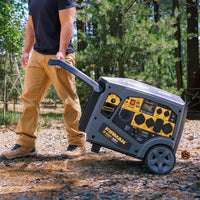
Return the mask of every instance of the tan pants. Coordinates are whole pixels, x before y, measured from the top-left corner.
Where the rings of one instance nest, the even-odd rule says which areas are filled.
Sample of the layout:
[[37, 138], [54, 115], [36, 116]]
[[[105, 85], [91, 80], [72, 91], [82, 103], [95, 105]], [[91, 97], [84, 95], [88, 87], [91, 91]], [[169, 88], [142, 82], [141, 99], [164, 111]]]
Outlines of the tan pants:
[[[58, 68], [54, 66], [48, 66], [48, 62], [50, 58], [55, 58], [55, 55], [44, 55], [37, 52], [33, 51], [26, 70], [25, 74], [24, 87], [22, 95], [23, 104], [24, 108], [23, 113], [19, 121], [15, 131], [18, 136], [17, 144], [19, 144], [25, 147], [34, 147], [35, 145], [36, 136], [34, 134], [37, 128], [40, 108], [40, 104], [45, 96], [48, 89], [51, 83], [52, 82], [59, 96], [63, 102], [64, 106], [64, 120], [67, 133], [68, 143], [72, 145], [84, 145], [85, 139], [85, 133], [79, 131], [77, 128], [81, 114], [81, 110], [80, 106], [79, 99], [76, 92], [75, 79], [74, 75], [62, 68]], [[66, 55], [66, 61], [72, 65], [76, 64], [75, 63], [75, 54], [74, 53]], [[48, 143], [48, 137], [47, 140]]]

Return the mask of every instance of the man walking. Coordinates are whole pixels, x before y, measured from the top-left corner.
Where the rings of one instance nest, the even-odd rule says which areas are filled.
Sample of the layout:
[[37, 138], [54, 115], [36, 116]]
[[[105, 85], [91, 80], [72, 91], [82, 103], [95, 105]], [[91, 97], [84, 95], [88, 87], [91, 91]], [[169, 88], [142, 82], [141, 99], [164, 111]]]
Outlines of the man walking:
[[[73, 46], [71, 40], [75, 11], [75, 3], [71, 0], [29, 0], [29, 14], [25, 34], [25, 41], [23, 53], [21, 61], [23, 66], [26, 67], [24, 86], [22, 97], [24, 109], [15, 131], [18, 136], [18, 139], [13, 149], [2, 153], [1, 157], [7, 159], [11, 159], [28, 156], [36, 155], [36, 151], [35, 147], [36, 137], [34, 134], [36, 130], [38, 122], [40, 105], [51, 83], [52, 82], [56, 90], [64, 105], [64, 119], [67, 135], [69, 145], [66, 152], [63, 153], [64, 156], [71, 157], [81, 156], [84, 152], [85, 133], [81, 132], [77, 128], [81, 114], [79, 99], [76, 92], [75, 77], [64, 69], [56, 66], [48, 66], [48, 62], [50, 58], [56, 58], [64, 60], [70, 64], [75, 66], [75, 55]], [[33, 47], [33, 51], [29, 59], [29, 54]]]

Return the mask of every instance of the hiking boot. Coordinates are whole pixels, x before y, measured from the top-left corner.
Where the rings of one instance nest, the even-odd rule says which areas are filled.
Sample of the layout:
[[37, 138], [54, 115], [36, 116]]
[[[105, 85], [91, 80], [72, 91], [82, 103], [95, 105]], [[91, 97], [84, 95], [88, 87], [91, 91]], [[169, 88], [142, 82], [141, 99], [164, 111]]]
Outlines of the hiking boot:
[[73, 158], [83, 155], [85, 153], [85, 149], [84, 146], [73, 145], [69, 145], [66, 152], [62, 153], [61, 156], [63, 158]]
[[35, 156], [36, 155], [36, 151], [35, 148], [24, 147], [18, 144], [14, 144], [16, 145], [9, 151], [4, 152], [1, 154], [1, 158], [6, 159], [13, 159], [25, 157]]

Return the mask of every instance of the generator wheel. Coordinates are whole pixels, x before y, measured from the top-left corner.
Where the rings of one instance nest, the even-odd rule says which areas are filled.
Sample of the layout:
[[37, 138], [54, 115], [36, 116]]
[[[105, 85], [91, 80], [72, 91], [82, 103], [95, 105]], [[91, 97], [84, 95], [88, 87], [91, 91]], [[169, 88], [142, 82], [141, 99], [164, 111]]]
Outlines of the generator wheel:
[[164, 145], [156, 145], [149, 149], [145, 157], [145, 164], [150, 171], [157, 174], [166, 174], [170, 172], [173, 168], [175, 164], [176, 160], [174, 151], [169, 147]]

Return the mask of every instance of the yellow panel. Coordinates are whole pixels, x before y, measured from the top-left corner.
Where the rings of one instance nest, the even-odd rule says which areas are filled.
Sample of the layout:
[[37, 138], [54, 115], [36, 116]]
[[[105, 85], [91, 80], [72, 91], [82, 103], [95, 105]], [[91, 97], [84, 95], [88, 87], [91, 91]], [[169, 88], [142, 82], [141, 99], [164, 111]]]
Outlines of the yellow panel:
[[[125, 101], [121, 107], [122, 108], [131, 111], [135, 113], [130, 125], [152, 133], [160, 135], [165, 137], [169, 137], [173, 135], [175, 124], [171, 122], [169, 122], [169, 119], [171, 114], [171, 110], [164, 108], [160, 106], [156, 106], [153, 116], [150, 115], [142, 112], [140, 112], [144, 99], [145, 98], [128, 97]], [[168, 123], [171, 124], [172, 128], [172, 132], [166, 135], [162, 130], [158, 133], [155, 133], [154, 128], [155, 123], [157, 119], [161, 119], [164, 121], [163, 124], [164, 125]], [[135, 122], [135, 117], [140, 114], [142, 114], [144, 117], [145, 118], [144, 123], [143, 123], [139, 125]], [[153, 126], [148, 128], [146, 124], [146, 121], [151, 118], [152, 118], [154, 122], [154, 124]], [[157, 113], [158, 109], [160, 109], [161, 113]], [[168, 115], [166, 117], [165, 114], [167, 111]]]
[[[171, 110], [167, 109], [157, 106], [155, 112], [154, 116], [158, 118], [160, 118], [164, 120], [164, 121], [167, 120], [168, 121], [170, 117], [171, 113]], [[160, 109], [162, 110], [162, 113], [160, 114], [157, 113], [157, 110]], [[166, 118], [165, 115], [164, 116], [165, 112], [169, 112], [169, 114]]]
[[113, 94], [109, 94], [106, 100], [107, 103], [110, 103], [114, 105], [118, 106], [121, 100], [120, 99], [117, 95]]
[[[143, 98], [140, 98], [130, 97], [126, 99], [122, 106], [123, 109], [126, 109], [133, 112], [139, 112], [139, 111], [141, 107], [143, 102]], [[132, 102], [134, 101], [135, 103], [133, 104]]]
[[[153, 131], [154, 127], [155, 126], [153, 126], [149, 128], [147, 127], [146, 122], [148, 119], [152, 118], [154, 121], [154, 125], [155, 123], [158, 118], [159, 117], [154, 117], [144, 113], [138, 112], [137, 114], [136, 112], [131, 123], [131, 127], [132, 126], [142, 129], [146, 131], [148, 131], [155, 134], [161, 135], [167, 137], [169, 137], [173, 135], [175, 124], [165, 120], [164, 121], [163, 125], [167, 124], [167, 123], [171, 124], [172, 128], [172, 132], [166, 135], [162, 130], [161, 128], [161, 131], [159, 133], [155, 133], [154, 129]], [[143, 115], [145, 118], [145, 120], [143, 124], [138, 125], [135, 121], [135, 117], [140, 114], [144, 114]]]

